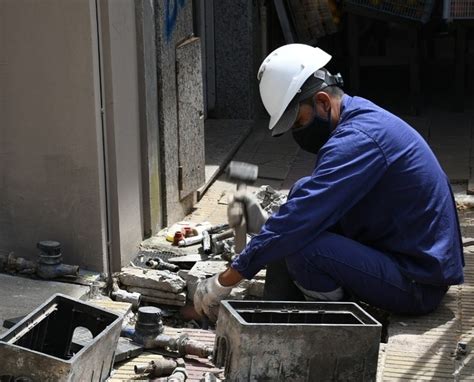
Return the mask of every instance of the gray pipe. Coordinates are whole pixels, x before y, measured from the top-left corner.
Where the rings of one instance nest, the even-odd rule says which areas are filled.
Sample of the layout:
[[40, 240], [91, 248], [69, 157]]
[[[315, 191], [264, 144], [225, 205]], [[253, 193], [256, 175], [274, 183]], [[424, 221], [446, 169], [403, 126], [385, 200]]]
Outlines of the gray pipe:
[[75, 265], [62, 264], [45, 264], [39, 263], [36, 272], [38, 276], [44, 279], [51, 279], [64, 276], [72, 276], [77, 277], [79, 272], [79, 266]]
[[112, 287], [113, 291], [111, 292], [111, 296], [115, 301], [131, 303], [133, 308], [138, 308], [141, 300], [141, 294], [137, 292], [129, 292], [119, 287], [116, 279], [114, 279], [113, 282]]

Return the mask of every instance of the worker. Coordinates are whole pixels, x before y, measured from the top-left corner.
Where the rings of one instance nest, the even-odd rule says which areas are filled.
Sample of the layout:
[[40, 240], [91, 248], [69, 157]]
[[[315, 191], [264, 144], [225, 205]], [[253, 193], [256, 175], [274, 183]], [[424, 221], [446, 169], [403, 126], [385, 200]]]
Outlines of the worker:
[[[340, 75], [333, 75], [324, 67], [332, 57], [319, 48], [300, 44], [289, 44], [274, 50], [262, 63], [258, 73], [261, 99], [270, 116], [269, 128], [274, 137], [290, 132], [301, 149], [317, 154], [315, 167], [311, 175], [299, 180], [291, 189], [286, 202], [269, 219], [251, 194], [237, 193], [229, 205], [229, 212], [239, 205], [247, 218], [249, 232], [257, 233], [227, 270], [201, 282], [197, 288], [194, 304], [197, 312], [215, 320], [220, 301], [228, 297], [232, 288], [244, 278], [251, 279], [267, 265], [284, 260], [291, 279], [308, 300], [337, 301], [351, 296], [370, 305], [393, 313], [420, 315], [435, 310], [450, 286], [462, 283], [464, 260], [459, 224], [454, 199], [448, 178], [424, 139], [404, 121], [366, 99], [345, 94], [341, 88], [342, 82]], [[230, 213], [229, 223], [236, 226], [236, 213]]]

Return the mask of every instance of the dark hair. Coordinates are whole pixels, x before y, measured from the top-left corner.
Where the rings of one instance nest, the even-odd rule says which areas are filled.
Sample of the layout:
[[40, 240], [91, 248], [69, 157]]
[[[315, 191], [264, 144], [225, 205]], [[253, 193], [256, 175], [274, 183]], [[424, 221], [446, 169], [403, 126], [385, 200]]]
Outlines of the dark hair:
[[328, 86], [320, 90], [317, 90], [316, 92], [299, 102], [301, 103], [311, 105], [313, 105], [313, 100], [314, 94], [315, 94], [321, 91], [327, 93], [329, 96], [340, 99], [345, 94], [343, 90], [339, 87], [334, 85], [330, 86]]
[[340, 98], [344, 95], [344, 91], [339, 87], [334, 85], [330, 86], [329, 86], [321, 90], [329, 94], [330, 96]]

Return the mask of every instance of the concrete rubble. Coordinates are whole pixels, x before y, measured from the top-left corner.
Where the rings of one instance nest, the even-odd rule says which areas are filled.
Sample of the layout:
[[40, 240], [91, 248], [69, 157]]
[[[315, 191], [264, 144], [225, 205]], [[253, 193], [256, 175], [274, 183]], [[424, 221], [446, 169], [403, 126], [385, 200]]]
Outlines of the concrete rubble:
[[119, 274], [120, 283], [126, 286], [147, 288], [160, 290], [162, 291], [176, 293], [182, 292], [186, 284], [182, 278], [175, 274], [169, 271], [153, 270], [125, 267]]
[[198, 283], [203, 280], [214, 275], [214, 274], [222, 272], [227, 268], [227, 262], [220, 260], [214, 261], [203, 261], [197, 262], [187, 274], [181, 273], [185, 278], [187, 285], [187, 293], [188, 299], [192, 300]]
[[136, 293], [140, 293], [143, 301], [161, 304], [180, 306], [184, 306], [186, 302], [184, 290], [187, 283], [178, 274], [165, 270], [146, 269], [131, 267], [125, 267], [118, 275], [119, 283], [129, 292]]
[[274, 213], [278, 211], [281, 205], [285, 203], [287, 199], [287, 194], [274, 190], [271, 186], [267, 185], [262, 185], [256, 193], [257, 200], [259, 201], [263, 209], [264, 209], [270, 214]]

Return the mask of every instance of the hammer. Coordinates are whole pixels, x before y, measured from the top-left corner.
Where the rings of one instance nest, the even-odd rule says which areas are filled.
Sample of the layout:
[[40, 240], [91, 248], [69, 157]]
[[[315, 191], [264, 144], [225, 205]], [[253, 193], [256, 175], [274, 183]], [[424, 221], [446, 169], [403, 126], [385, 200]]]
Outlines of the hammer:
[[[228, 179], [237, 183], [237, 190], [245, 190], [247, 184], [251, 184], [257, 179], [258, 175], [258, 166], [250, 164], [245, 162], [231, 161], [226, 171], [227, 177]], [[246, 227], [246, 219], [247, 218], [243, 217], [240, 225], [234, 228], [235, 234], [234, 244], [236, 253], [240, 253], [244, 249], [246, 245], [246, 236], [247, 232]]]

